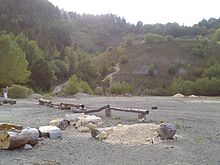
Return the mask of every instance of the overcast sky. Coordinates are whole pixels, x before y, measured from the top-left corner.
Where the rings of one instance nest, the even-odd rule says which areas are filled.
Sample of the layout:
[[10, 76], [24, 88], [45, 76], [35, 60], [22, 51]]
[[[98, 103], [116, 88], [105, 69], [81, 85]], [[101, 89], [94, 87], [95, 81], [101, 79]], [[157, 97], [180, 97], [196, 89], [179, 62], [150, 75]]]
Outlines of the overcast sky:
[[203, 19], [203, 18], [208, 19], [212, 17], [216, 18], [220, 18], [220, 0], [48, 0], [56, 6], [67, 11], [71, 11], [76, 12], [80, 14], [86, 13], [87, 14], [93, 14], [95, 15], [112, 13], [125, 18], [127, 22], [135, 24], [140, 20], [145, 24], [163, 23], [172, 22], [176, 22], [182, 25], [191, 26], [197, 23]]

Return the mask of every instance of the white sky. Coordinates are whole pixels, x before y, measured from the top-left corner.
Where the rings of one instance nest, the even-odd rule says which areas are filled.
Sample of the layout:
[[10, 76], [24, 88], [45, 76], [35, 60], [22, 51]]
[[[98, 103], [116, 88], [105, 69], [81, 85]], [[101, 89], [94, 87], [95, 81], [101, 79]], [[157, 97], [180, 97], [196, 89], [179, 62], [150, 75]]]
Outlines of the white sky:
[[80, 14], [86, 13], [87, 14], [95, 14], [93, 15], [106, 14], [111, 13], [121, 17], [125, 17], [126, 21], [135, 24], [140, 20], [145, 24], [163, 23], [172, 22], [176, 22], [182, 25], [192, 26], [192, 25], [197, 23], [203, 19], [203, 18], [208, 19], [212, 17], [216, 18], [220, 18], [220, 0], [48, 0], [56, 6], [67, 11], [71, 11], [76, 12]]

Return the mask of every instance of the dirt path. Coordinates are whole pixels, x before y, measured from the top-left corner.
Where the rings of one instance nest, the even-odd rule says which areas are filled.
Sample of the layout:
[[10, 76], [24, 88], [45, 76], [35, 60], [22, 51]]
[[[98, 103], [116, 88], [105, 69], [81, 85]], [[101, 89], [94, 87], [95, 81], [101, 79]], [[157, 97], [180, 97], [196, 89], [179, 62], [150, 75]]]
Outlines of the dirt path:
[[115, 69], [115, 71], [107, 75], [102, 81], [103, 82], [107, 80], [108, 78], [110, 82], [109, 82], [111, 87], [113, 79], [113, 75], [117, 74], [120, 70], [119, 64], [116, 64]]

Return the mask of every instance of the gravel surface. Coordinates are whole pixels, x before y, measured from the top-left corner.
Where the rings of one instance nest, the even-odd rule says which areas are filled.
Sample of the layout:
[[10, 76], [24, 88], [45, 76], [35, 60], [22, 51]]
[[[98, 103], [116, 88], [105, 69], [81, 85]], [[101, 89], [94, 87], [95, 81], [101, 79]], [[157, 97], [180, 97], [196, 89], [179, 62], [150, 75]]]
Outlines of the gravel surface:
[[[174, 165], [217, 165], [220, 160], [220, 98], [185, 98], [163, 97], [93, 97], [72, 98], [56, 98], [55, 101], [60, 102], [83, 103], [90, 109], [94, 109], [109, 104], [114, 107], [141, 108], [146, 108], [150, 109], [153, 106], [158, 106], [158, 110], [151, 110], [147, 122], [158, 124], [161, 122], [168, 122], [177, 125], [177, 138], [168, 141], [166, 140], [161, 143], [155, 144], [130, 145], [120, 144], [111, 144], [94, 139], [91, 137], [90, 133], [79, 133], [72, 127], [68, 127], [63, 133], [64, 136], [62, 140], [55, 140], [45, 139], [41, 141], [31, 150], [24, 150], [22, 149], [10, 151], [0, 150], [0, 165], [43, 165], [51, 165], [55, 164], [70, 165], [123, 165]], [[6, 105], [0, 106], [0, 123], [7, 122], [23, 125], [25, 127], [37, 127], [49, 124], [50, 120], [64, 117], [68, 111], [65, 111], [38, 105], [38, 100], [31, 99], [27, 100], [17, 100], [17, 105]], [[104, 112], [100, 112], [95, 115], [102, 117], [105, 127], [110, 126], [114, 126], [118, 124], [133, 124], [138, 123], [137, 114], [132, 114], [121, 112], [113, 112], [113, 118], [105, 118]]]

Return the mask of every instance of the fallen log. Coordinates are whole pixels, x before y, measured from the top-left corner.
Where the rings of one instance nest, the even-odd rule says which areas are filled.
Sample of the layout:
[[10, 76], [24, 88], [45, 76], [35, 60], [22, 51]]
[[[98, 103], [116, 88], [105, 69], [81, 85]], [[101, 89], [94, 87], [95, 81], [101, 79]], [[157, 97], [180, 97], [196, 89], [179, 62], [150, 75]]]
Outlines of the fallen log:
[[39, 99], [39, 103], [40, 105], [44, 105], [48, 106], [53, 102], [51, 100], [41, 99], [43, 98]]
[[142, 109], [128, 108], [122, 108], [110, 107], [110, 110], [120, 111], [127, 112], [140, 113], [145, 114], [149, 114], [149, 110]]
[[90, 113], [99, 112], [108, 108], [110, 108], [110, 105], [106, 105], [106, 106], [101, 107], [95, 110], [87, 110], [83, 113], [87, 114]]
[[90, 113], [99, 112], [103, 110], [105, 110], [105, 113], [106, 117], [111, 117], [112, 115], [112, 111], [119, 111], [133, 113], [138, 113], [138, 118], [140, 119], [144, 119], [145, 121], [147, 117], [145, 117], [149, 114], [149, 110], [142, 109], [128, 108], [124, 108], [110, 107], [110, 105], [106, 105], [106, 106], [101, 107], [95, 110], [88, 110], [83, 113], [87, 114]]
[[4, 131], [0, 132], [0, 148], [6, 150], [14, 149], [23, 147], [27, 144], [29, 144], [33, 146], [37, 144], [38, 142], [39, 135], [39, 131], [35, 128], [27, 128], [22, 130], [21, 133], [15, 132], [6, 132]]
[[75, 108], [80, 112], [84, 111], [85, 109], [86, 111], [86, 106], [82, 104], [78, 104], [66, 103], [60, 103], [59, 107], [60, 109], [64, 109], [65, 111], [65, 109], [69, 110], [73, 108]]
[[10, 105], [16, 104], [16, 100], [15, 99], [5, 98], [3, 100], [3, 104], [12, 104]]
[[24, 127], [20, 125], [16, 125], [7, 123], [0, 123], [0, 131], [7, 131], [16, 129], [17, 130], [22, 130], [23, 128]]
[[113, 128], [111, 127], [108, 127], [104, 128], [98, 128], [91, 130], [91, 135], [93, 138], [101, 140], [107, 138], [108, 134], [110, 134], [113, 130]]

